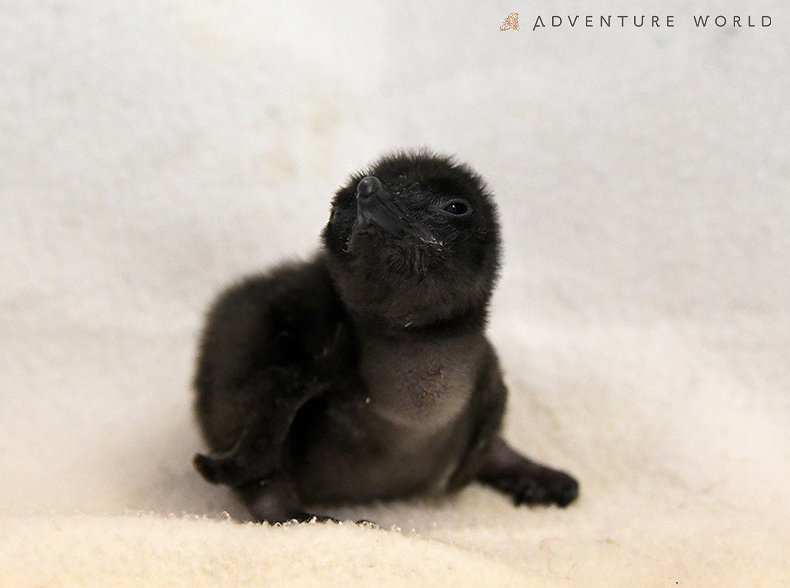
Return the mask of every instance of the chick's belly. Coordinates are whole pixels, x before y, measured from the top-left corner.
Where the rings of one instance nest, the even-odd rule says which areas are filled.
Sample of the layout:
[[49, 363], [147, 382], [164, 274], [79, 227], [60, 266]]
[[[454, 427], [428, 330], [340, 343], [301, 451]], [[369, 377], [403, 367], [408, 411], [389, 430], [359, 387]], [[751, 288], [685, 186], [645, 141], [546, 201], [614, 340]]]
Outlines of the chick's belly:
[[306, 503], [343, 503], [404, 498], [418, 494], [444, 491], [448, 480], [458, 463], [457, 444], [447, 430], [425, 437], [417, 437], [411, 431], [386, 427], [371, 427], [362, 432], [359, 428], [347, 429], [335, 423], [319, 434], [313, 429], [312, 441], [306, 448], [301, 458], [292, 462], [292, 474], [295, 480], [297, 494]]

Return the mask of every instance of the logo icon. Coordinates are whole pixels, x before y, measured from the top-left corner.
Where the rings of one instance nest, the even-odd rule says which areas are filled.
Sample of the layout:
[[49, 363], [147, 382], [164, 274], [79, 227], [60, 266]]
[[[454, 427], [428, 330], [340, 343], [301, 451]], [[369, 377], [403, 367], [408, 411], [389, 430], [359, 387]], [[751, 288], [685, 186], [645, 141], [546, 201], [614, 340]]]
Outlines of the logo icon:
[[513, 30], [520, 30], [520, 27], [518, 23], [518, 12], [513, 12], [508, 15], [500, 27], [500, 31]]

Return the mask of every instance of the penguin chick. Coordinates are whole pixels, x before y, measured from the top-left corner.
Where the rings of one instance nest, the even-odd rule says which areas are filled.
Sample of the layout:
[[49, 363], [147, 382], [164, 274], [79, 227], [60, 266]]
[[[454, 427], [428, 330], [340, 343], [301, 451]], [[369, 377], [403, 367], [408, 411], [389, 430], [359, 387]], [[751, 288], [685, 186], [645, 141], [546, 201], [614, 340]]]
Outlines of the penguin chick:
[[322, 249], [311, 261], [280, 266], [263, 275], [249, 277], [222, 294], [209, 312], [200, 347], [195, 383], [197, 417], [211, 453], [195, 455], [194, 465], [207, 481], [233, 487], [257, 519], [270, 522], [328, 520], [307, 510], [305, 505], [351, 503], [404, 498], [420, 494], [452, 492], [477, 479], [512, 496], [516, 504], [554, 503], [564, 507], [576, 498], [579, 484], [570, 476], [531, 461], [515, 452], [498, 436], [507, 396], [495, 352], [484, 333], [488, 308], [499, 267], [500, 239], [495, 203], [481, 179], [465, 165], [424, 151], [385, 156], [363, 173], [355, 174], [334, 196], [330, 219], [322, 233]]

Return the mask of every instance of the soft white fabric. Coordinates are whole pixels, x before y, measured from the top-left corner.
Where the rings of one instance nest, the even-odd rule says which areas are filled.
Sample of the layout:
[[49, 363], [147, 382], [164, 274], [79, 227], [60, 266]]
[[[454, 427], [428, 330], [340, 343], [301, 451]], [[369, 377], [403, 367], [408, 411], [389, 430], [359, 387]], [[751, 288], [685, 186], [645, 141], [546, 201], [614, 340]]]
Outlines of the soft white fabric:
[[[0, 470], [0, 585], [301, 585], [451, 586], [574, 585], [787, 586], [790, 582], [790, 107], [790, 9], [781, 0], [719, 2], [713, 15], [727, 15], [727, 27], [696, 29], [692, 17], [714, 9], [690, 2], [507, 3], [325, 2], [58, 0], [0, 3]], [[205, 484], [189, 464], [201, 441], [192, 420], [190, 380], [201, 315], [218, 290], [241, 275], [314, 251], [332, 194], [348, 174], [390, 149], [422, 146], [457, 155], [481, 172], [497, 195], [504, 232], [505, 261], [488, 331], [500, 351], [511, 395], [505, 435], [523, 452], [578, 475], [582, 497], [570, 509], [513, 507], [505, 497], [475, 485], [450, 498], [331, 509], [334, 516], [375, 520], [381, 529], [342, 524], [275, 527], [242, 523], [247, 515], [226, 490]], [[675, 27], [533, 27], [536, 17], [673, 14]], [[732, 27], [732, 15], [771, 16], [770, 27]], [[521, 30], [498, 30], [511, 11], [519, 11]]]

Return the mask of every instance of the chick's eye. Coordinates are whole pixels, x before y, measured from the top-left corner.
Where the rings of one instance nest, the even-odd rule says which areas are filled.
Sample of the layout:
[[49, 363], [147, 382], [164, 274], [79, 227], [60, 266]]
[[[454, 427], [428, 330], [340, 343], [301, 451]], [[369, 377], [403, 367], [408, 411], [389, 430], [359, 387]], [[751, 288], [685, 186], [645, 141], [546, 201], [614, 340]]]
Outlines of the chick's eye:
[[459, 200], [455, 200], [446, 204], [443, 209], [446, 212], [452, 215], [459, 216], [464, 216], [470, 212], [470, 208], [468, 204], [463, 201]]

